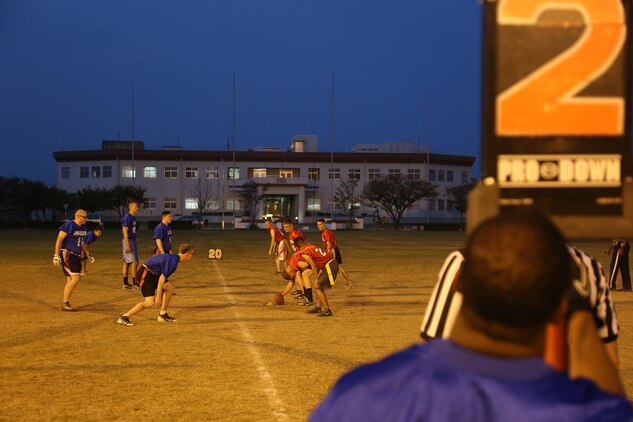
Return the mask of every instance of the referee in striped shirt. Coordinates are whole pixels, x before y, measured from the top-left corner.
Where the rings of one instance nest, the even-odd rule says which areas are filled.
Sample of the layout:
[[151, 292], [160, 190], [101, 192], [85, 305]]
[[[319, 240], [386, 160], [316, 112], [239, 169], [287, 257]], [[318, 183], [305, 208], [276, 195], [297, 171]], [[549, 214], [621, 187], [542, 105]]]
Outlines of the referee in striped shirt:
[[[448, 338], [462, 303], [462, 295], [457, 289], [457, 283], [464, 258], [463, 251], [453, 251], [446, 259], [440, 271], [437, 282], [426, 309], [421, 328], [421, 337], [427, 340], [438, 338]], [[585, 267], [589, 279], [590, 291], [589, 299], [600, 338], [605, 345], [609, 355], [616, 367], [619, 365], [618, 358], [617, 342], [619, 327], [607, 280], [604, 274], [601, 264], [592, 257], [574, 246], [568, 245], [570, 256]]]

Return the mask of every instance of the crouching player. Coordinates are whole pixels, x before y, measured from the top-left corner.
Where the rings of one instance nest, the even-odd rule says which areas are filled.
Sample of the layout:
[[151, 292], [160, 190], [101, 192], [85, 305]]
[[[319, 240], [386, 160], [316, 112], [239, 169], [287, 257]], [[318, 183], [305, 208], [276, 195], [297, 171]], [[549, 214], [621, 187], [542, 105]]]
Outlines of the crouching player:
[[151, 308], [155, 305], [160, 308], [158, 319], [159, 322], [173, 322], [177, 320], [169, 315], [167, 311], [174, 289], [173, 284], [168, 280], [169, 276], [177, 270], [179, 263], [191, 261], [194, 252], [191, 245], [184, 243], [179, 246], [178, 254], [158, 254], [151, 257], [140, 267], [137, 273], [137, 279], [140, 283], [140, 289], [144, 299], [127, 312], [119, 317], [117, 323], [123, 325], [134, 325], [130, 320], [131, 316], [143, 310]]
[[96, 261], [90, 252], [92, 245], [102, 234], [102, 230], [101, 226], [96, 226], [92, 231], [88, 232], [83, 245], [82, 264], [81, 275], [84, 276], [88, 275], [87, 266], [87, 261], [90, 261], [90, 263], [94, 263]]
[[317, 297], [317, 305], [307, 313], [319, 314], [322, 317], [333, 316], [325, 291], [333, 286], [338, 272], [338, 263], [334, 258], [333, 254], [326, 252], [314, 245], [305, 245], [287, 261], [287, 266], [282, 275], [286, 280], [293, 280], [297, 273], [301, 273], [304, 287], [304, 293], [308, 290], [306, 286], [311, 285], [316, 293]]

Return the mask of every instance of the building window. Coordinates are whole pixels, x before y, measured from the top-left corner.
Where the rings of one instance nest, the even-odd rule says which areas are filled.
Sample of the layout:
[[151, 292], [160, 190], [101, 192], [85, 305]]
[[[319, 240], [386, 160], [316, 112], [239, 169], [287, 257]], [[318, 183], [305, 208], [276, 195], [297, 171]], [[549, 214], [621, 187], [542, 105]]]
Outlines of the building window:
[[320, 180], [320, 169], [318, 168], [309, 168], [308, 171], [308, 179], [317, 181]]
[[228, 180], [236, 180], [240, 178], [240, 174], [239, 169], [238, 167], [229, 167], [227, 176]]
[[185, 170], [185, 178], [190, 179], [198, 179], [199, 177], [199, 172], [198, 167], [186, 167]]
[[450, 200], [447, 200], [446, 203], [446, 207], [447, 211], [453, 211], [454, 209], [454, 201]]
[[185, 198], [185, 209], [188, 210], [197, 210], [198, 208], [198, 199], [196, 198]]
[[340, 172], [340, 168], [332, 168], [328, 169], [328, 179], [332, 180], [340, 180], [341, 177]]
[[174, 179], [178, 178], [178, 169], [177, 167], [167, 166], [169, 167], [165, 167], [164, 174], [164, 178], [167, 179]]
[[219, 177], [219, 171], [218, 167], [208, 167], [206, 170], [206, 178], [209, 179], [218, 179]]
[[307, 201], [307, 210], [310, 211], [320, 211], [321, 209], [321, 202], [319, 198], [308, 198]]
[[175, 209], [178, 207], [177, 202], [178, 204], [177, 198], [173, 197], [165, 197], [164, 202], [164, 208], [167, 209]]
[[155, 167], [144, 167], [143, 174], [144, 174], [144, 178], [157, 178], [157, 168]]
[[220, 205], [218, 199], [208, 199], [205, 206], [205, 210], [210, 211], [215, 211], [220, 209]]
[[453, 171], [451, 170], [447, 170], [446, 174], [447, 180], [447, 182], [453, 182]]
[[91, 178], [100, 178], [101, 176], [101, 167], [99, 166], [92, 166], [91, 169]]
[[280, 173], [279, 174], [280, 178], [292, 178], [293, 176], [293, 170], [291, 169], [280, 169]]
[[463, 184], [467, 184], [468, 182], [468, 172], [466, 171], [462, 171], [461, 174], [461, 183]]
[[401, 172], [400, 169], [388, 169], [388, 177], [390, 178], [394, 178], [398, 176], [400, 176]]
[[147, 197], [145, 198], [144, 207], [146, 209], [156, 209], [157, 207], [157, 202], [156, 197]]
[[69, 179], [70, 177], [70, 167], [61, 167], [61, 179]]
[[225, 209], [231, 211], [236, 211], [240, 210], [240, 201], [236, 199], [235, 200], [231, 199], [227, 199]]
[[442, 199], [438, 199], [437, 202], [437, 211], [444, 211], [445, 209], [445, 201]]
[[381, 177], [381, 173], [380, 169], [369, 169], [368, 172], [368, 178], [369, 180], [373, 180], [380, 179]]
[[409, 169], [408, 172], [408, 178], [412, 180], [420, 180], [421, 178], [421, 170], [419, 169]]
[[85, 166], [81, 166], [83, 167], [80, 167], [80, 178], [89, 178], [89, 167]]
[[348, 172], [348, 176], [349, 180], [360, 180], [361, 176], [361, 170], [359, 169], [349, 169]]
[[444, 182], [445, 180], [445, 171], [443, 170], [438, 170], [438, 179], [437, 177], [438, 182]]
[[267, 169], [265, 168], [256, 168], [254, 169], [253, 170], [253, 178], [263, 178], [267, 177]]
[[433, 199], [429, 200], [429, 211], [433, 212], [436, 211], [436, 200], [431, 200]]
[[112, 166], [103, 166], [102, 171], [103, 169], [103, 178], [111, 178], [112, 176]]
[[429, 181], [436, 181], [436, 170], [434, 169], [430, 169], [429, 172]]
[[134, 178], [135, 176], [135, 168], [129, 165], [126, 165], [122, 166], [122, 177], [125, 178]]

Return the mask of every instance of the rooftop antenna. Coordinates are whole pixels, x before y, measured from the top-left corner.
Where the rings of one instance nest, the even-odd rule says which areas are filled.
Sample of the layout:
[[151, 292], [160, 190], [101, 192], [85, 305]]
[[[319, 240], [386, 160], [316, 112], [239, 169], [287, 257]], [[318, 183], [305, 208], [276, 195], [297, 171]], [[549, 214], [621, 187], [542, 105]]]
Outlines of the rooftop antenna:
[[332, 196], [330, 200], [330, 221], [333, 221], [333, 211], [334, 203], [333, 199], [334, 193], [334, 173], [333, 175], [334, 167], [333, 169], [334, 161], [334, 152], [335, 130], [335, 73], [332, 73], [331, 78], [331, 140], [331, 152], [330, 157], [331, 161], [330, 172], [330, 193]]
[[233, 69], [232, 88], [232, 124], [231, 139], [232, 159], [233, 163], [232, 186], [232, 208], [234, 219], [235, 217], [235, 191], [236, 169], [235, 149], [236, 139], [236, 73]]
[[132, 83], [131, 88], [131, 111], [132, 117], [132, 155], [131, 153], [132, 160], [132, 184], [135, 185], [135, 177], [136, 173], [135, 168], [135, 100], [134, 83]]

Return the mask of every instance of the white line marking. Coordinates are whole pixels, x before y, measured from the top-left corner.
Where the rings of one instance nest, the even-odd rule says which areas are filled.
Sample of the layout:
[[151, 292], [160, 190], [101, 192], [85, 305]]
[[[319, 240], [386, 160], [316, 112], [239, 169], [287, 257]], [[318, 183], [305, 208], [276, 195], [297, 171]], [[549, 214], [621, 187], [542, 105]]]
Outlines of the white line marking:
[[[260, 353], [254, 343], [254, 339], [246, 325], [242, 322], [237, 323], [240, 332], [247, 345], [252, 358], [263, 384], [263, 388], [264, 392], [268, 398], [270, 406], [274, 414], [278, 421], [288, 421], [288, 416], [285, 411], [283, 403], [280, 399], [279, 394], [275, 386], [273, 378], [264, 363]], [[232, 305], [238, 304], [230, 293], [225, 279], [220, 271], [217, 261], [212, 261], [214, 269], [222, 284], [225, 294]], [[237, 306], [230, 308], [239, 322], [242, 316], [239, 311]]]

